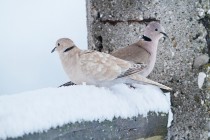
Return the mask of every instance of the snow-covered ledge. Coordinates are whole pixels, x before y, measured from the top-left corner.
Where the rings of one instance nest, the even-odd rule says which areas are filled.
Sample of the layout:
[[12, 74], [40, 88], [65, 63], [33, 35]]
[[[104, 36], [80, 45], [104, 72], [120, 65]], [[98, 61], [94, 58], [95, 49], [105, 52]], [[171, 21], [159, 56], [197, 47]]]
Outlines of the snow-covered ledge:
[[132, 138], [136, 139], [140, 138], [156, 136], [158, 137], [166, 135], [167, 133], [168, 114], [170, 110], [170, 102], [169, 97], [162, 93], [160, 89], [154, 86], [146, 85], [139, 86], [135, 89], [134, 89], [122, 84], [111, 87], [110, 89], [84, 85], [77, 85], [68, 87], [56, 88], [48, 88], [11, 95], [4, 95], [0, 96], [0, 139], [15, 138], [31, 140], [29, 139], [70, 139], [68, 138], [77, 139], [100, 139], [104, 138], [109, 139]]

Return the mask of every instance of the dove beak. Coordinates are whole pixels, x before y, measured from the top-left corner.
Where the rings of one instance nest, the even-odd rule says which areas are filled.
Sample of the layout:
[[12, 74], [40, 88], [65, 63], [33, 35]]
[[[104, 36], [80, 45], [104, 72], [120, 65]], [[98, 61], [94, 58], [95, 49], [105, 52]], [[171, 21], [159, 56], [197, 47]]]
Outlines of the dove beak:
[[55, 51], [56, 47], [50, 52], [53, 53]]
[[163, 32], [159, 32], [162, 34], [166, 37], [169, 38], [167, 34]]

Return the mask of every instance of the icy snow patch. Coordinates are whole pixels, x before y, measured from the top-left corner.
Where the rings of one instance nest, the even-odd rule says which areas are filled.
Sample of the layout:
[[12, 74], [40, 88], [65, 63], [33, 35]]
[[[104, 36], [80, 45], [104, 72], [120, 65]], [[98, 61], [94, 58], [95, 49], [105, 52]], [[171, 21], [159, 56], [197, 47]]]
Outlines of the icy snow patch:
[[207, 12], [207, 14], [210, 14], [210, 8]]
[[201, 8], [197, 8], [198, 15], [201, 17], [203, 17], [205, 14], [205, 10]]
[[[173, 114], [171, 109], [171, 107], [169, 111], [168, 114], [169, 112], [168, 118], [168, 122], [167, 127], [170, 127], [173, 120]], [[170, 98], [170, 93], [165, 93], [166, 96], [170, 105], [171, 105]]]
[[203, 84], [206, 77], [206, 74], [204, 72], [200, 72], [198, 76], [198, 86], [201, 90], [203, 85]]
[[16, 137], [31, 133], [38, 132], [42, 132], [52, 128], [66, 124], [71, 122], [72, 123], [84, 121], [88, 121], [99, 120], [97, 121], [111, 120], [115, 117], [127, 118], [139, 115], [147, 116], [148, 111], [163, 112], [168, 113], [170, 108], [170, 102], [160, 89], [154, 86], [148, 85], [144, 85], [140, 86], [136, 89], [129, 88], [129, 87], [123, 84], [119, 84], [114, 86], [109, 89], [107, 88], [84, 85], [77, 85], [68, 87], [56, 88], [48, 88], [32, 91], [17, 94], [9, 95], [4, 95], [0, 96], [0, 139], [4, 139], [10, 137]]

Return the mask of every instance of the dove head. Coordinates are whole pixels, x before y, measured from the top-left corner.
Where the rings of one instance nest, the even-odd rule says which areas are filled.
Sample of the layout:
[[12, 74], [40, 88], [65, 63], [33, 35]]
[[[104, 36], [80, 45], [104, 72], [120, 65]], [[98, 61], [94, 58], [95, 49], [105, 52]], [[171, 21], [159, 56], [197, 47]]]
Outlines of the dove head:
[[159, 24], [161, 23], [155, 22], [150, 22], [147, 26], [144, 32], [144, 34], [143, 38], [147, 39], [145, 40], [148, 41], [157, 40], [157, 41], [164, 36], [167, 37], [168, 37], [166, 33], [165, 32], [164, 28]]
[[59, 52], [57, 53], [64, 53], [69, 51], [76, 47], [74, 43], [71, 39], [66, 38], [62, 38], [58, 40], [57, 40], [55, 48], [51, 51], [52, 54], [55, 50]]

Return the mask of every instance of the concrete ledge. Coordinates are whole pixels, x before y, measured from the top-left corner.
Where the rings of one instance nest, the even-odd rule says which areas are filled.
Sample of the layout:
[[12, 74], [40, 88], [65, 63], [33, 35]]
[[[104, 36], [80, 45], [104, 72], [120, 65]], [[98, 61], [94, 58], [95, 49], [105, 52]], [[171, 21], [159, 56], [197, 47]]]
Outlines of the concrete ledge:
[[164, 138], [166, 136], [167, 132], [168, 114], [163, 113], [159, 113], [157, 114], [153, 112], [149, 112], [147, 117], [140, 116], [129, 119], [114, 118], [113, 121], [106, 121], [100, 122], [96, 121], [90, 122], [85, 122], [63, 125], [65, 126], [54, 128], [56, 129], [51, 129], [46, 132], [42, 133], [37, 133], [26, 135], [22, 137], [14, 138], [9, 138], [6, 140], [71, 140], [69, 139], [78, 140], [83, 140], [87, 139], [91, 140], [102, 139], [134, 139], [145, 140], [143, 139], [152, 140], [160, 140]]

